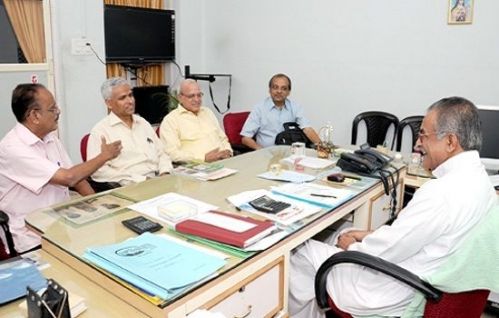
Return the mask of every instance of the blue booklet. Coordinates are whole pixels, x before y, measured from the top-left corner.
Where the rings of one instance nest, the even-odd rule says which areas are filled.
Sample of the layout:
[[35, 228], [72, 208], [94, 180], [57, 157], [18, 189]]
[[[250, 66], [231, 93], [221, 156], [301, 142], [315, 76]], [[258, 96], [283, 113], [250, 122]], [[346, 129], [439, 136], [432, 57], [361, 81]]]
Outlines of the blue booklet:
[[36, 265], [32, 261], [17, 257], [19, 258], [10, 259], [6, 261], [0, 262], [0, 305], [17, 299], [25, 296], [27, 291], [27, 286], [36, 291], [46, 287], [47, 283], [46, 279], [41, 274]]
[[175, 241], [146, 232], [139, 236], [120, 243], [105, 246], [88, 248], [83, 257], [92, 263], [104, 269], [150, 294], [158, 296], [164, 300], [170, 298], [185, 288], [213, 274], [226, 263], [224, 259]]

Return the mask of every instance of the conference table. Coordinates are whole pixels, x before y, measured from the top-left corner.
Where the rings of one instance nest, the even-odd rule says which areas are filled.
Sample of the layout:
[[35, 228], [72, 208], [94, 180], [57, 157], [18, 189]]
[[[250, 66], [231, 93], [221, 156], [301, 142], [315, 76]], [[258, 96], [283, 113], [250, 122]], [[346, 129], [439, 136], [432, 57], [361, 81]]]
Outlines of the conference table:
[[[335, 223], [343, 219], [349, 219], [356, 228], [373, 229], [388, 219], [389, 211], [385, 206], [390, 199], [384, 193], [382, 182], [376, 178], [360, 177], [353, 182], [343, 183], [328, 182], [325, 178], [335, 165], [322, 169], [305, 168], [303, 172], [317, 177], [313, 182], [335, 188], [348, 189], [355, 193], [352, 197], [332, 209], [324, 209], [285, 228], [286, 236], [265, 250], [239, 255], [228, 253], [225, 266], [214, 275], [194, 285], [171, 299], [160, 299], [148, 296], [133, 286], [84, 260], [82, 256], [88, 247], [112, 244], [138, 236], [122, 225], [122, 221], [138, 215], [134, 210], [124, 208], [87, 223], [77, 224], [59, 214], [54, 206], [31, 213], [26, 220], [29, 227], [42, 235], [42, 250], [100, 287], [146, 316], [175, 318], [184, 317], [197, 309], [205, 309], [222, 313], [227, 317], [287, 317], [289, 260], [293, 249]], [[110, 195], [132, 203], [150, 199], [163, 194], [172, 192], [187, 196], [217, 206], [219, 210], [237, 214], [253, 215], [237, 209], [227, 201], [227, 197], [246, 191], [264, 189], [284, 184], [280, 181], [264, 179], [256, 176], [274, 168], [277, 163], [284, 170], [295, 170], [295, 165], [284, 160], [291, 155], [289, 146], [276, 146], [251, 152], [220, 161], [224, 167], [238, 170], [236, 174], [214, 181], [202, 181], [188, 176], [172, 174], [147, 180], [143, 182], [94, 195], [96, 199], [103, 195]], [[178, 235], [166, 226], [159, 233], [177, 238], [196, 245], [203, 244]], [[395, 167], [399, 174], [399, 189], [403, 189], [405, 166], [401, 164]], [[307, 149], [307, 156], [315, 156], [315, 151]], [[399, 190], [399, 205], [402, 197]]]

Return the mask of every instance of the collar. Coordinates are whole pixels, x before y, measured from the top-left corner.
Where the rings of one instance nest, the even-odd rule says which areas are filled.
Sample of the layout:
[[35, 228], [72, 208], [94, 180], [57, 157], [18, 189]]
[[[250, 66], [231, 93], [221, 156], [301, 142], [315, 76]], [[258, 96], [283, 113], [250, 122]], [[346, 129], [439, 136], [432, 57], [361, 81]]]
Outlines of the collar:
[[[124, 125], [124, 126], [128, 127], [117, 115], [112, 112], [111, 111], [108, 115], [109, 124], [112, 126], [114, 126], [120, 124]], [[134, 114], [132, 116], [133, 125], [137, 124], [138, 122], [138, 116]]]
[[477, 163], [481, 163], [478, 151], [474, 150], [469, 151], [465, 151], [458, 154], [448, 159], [437, 167], [432, 173], [435, 177], [439, 178], [447, 174], [452, 171], [458, 170], [462, 170], [464, 167], [468, 167]]
[[201, 106], [199, 112], [196, 114], [186, 109], [183, 105], [180, 104], [179, 103], [177, 108], [180, 114], [191, 114], [197, 116], [199, 113], [204, 112], [204, 106]]
[[53, 142], [55, 139], [56, 131], [51, 132], [45, 136], [44, 137], [43, 139], [38, 138], [35, 134], [24, 125], [18, 122], [14, 128], [16, 134], [21, 141], [27, 145], [31, 146], [39, 142], [46, 143]]
[[280, 110], [280, 109], [284, 109], [288, 110], [290, 106], [290, 102], [288, 98], [286, 98], [284, 104], [282, 108], [279, 107], [275, 105], [275, 104], [271, 97], [267, 97], [267, 105], [269, 105], [269, 108], [272, 109], [274, 108]]

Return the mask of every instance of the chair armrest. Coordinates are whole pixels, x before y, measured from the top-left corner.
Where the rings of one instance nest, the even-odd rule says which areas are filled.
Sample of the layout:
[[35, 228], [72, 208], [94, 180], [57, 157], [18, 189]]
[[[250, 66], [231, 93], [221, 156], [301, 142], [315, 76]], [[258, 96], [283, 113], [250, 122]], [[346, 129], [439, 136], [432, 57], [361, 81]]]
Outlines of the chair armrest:
[[320, 267], [315, 277], [315, 292], [317, 302], [320, 308], [328, 308], [328, 297], [326, 285], [329, 272], [334, 265], [342, 263], [352, 263], [367, 267], [381, 272], [398, 280], [406, 284], [420, 292], [427, 298], [437, 301], [441, 298], [442, 292], [432, 286], [428, 283], [422, 280], [416, 275], [399, 266], [374, 256], [356, 251], [343, 251], [335, 254], [328, 258]]

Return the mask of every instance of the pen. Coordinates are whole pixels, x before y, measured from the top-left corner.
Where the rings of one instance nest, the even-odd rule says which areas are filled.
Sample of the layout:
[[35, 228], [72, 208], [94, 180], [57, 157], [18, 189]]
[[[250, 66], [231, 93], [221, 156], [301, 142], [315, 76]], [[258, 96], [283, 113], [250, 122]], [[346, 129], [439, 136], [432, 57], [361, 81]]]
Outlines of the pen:
[[320, 197], [333, 198], [337, 198], [337, 197], [333, 195], [324, 194], [314, 193], [309, 194], [312, 196]]
[[361, 180], [361, 178], [359, 177], [354, 176], [350, 176], [344, 175], [345, 178], [356, 180]]

